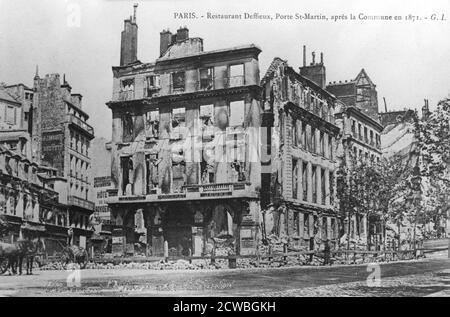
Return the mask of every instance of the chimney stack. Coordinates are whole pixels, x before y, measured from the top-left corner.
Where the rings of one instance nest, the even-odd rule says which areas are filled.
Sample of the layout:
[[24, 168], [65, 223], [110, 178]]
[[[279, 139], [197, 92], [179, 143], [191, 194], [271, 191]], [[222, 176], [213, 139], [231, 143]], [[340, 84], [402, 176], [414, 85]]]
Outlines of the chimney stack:
[[306, 45], [303, 45], [303, 67], [306, 67]]
[[168, 28], [167, 30], [162, 30], [164, 31], [160, 32], [160, 57], [162, 57], [167, 50], [170, 45], [172, 44], [172, 40], [173, 36], [171, 32], [170, 32]]
[[323, 53], [320, 54], [320, 63], [316, 63], [316, 52], [312, 51], [312, 61], [308, 67], [306, 61], [306, 47], [304, 44], [303, 49], [303, 67], [300, 67], [300, 74], [305, 77], [313, 81], [322, 88], [325, 89], [326, 85], [326, 71], [325, 67], [323, 63]]
[[121, 34], [121, 47], [120, 66], [125, 66], [129, 64], [133, 63], [137, 61], [137, 35], [138, 27], [136, 23], [136, 15], [137, 3], [134, 6], [134, 15], [128, 19], [124, 20], [124, 29]]
[[184, 27], [180, 27], [177, 31], [177, 33], [176, 38], [177, 42], [182, 42], [188, 39], [189, 37], [189, 31], [187, 27], [185, 25]]

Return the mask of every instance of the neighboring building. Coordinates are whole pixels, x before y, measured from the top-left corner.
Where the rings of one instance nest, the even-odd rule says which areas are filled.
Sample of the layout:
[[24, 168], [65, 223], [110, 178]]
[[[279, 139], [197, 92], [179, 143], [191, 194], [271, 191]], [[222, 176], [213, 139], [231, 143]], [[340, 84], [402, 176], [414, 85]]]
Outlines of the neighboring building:
[[348, 106], [352, 106], [361, 110], [365, 114], [374, 120], [379, 121], [378, 112], [378, 100], [376, 86], [369, 77], [364, 69], [362, 69], [355, 79], [350, 81], [328, 83], [330, 84], [325, 88]]
[[97, 240], [96, 249], [96, 253], [106, 252], [111, 240], [111, 211], [107, 203], [108, 191], [109, 190], [114, 188], [111, 177], [111, 144], [105, 138], [95, 138], [91, 143], [92, 172], [93, 178], [93, 201], [95, 205], [95, 210], [91, 222], [94, 224], [95, 234], [94, 240]]
[[14, 242], [21, 237], [26, 238], [40, 237], [45, 242], [47, 255], [53, 255], [57, 250], [61, 250], [61, 246], [67, 242], [67, 234], [68, 216], [66, 206], [60, 203], [57, 191], [61, 181], [55, 177], [55, 171], [41, 166], [22, 155], [0, 145], [0, 213], [5, 215], [10, 230], [7, 236], [2, 238], [4, 242]]
[[236, 241], [235, 252], [242, 254], [255, 252], [259, 233], [260, 212], [258, 191], [261, 178], [259, 159], [250, 157], [255, 153], [251, 150], [259, 145], [258, 136], [261, 110], [259, 100], [260, 93], [258, 56], [261, 51], [257, 46], [249, 45], [213, 51], [203, 51], [203, 39], [190, 37], [188, 28], [180, 28], [175, 35], [166, 30], [160, 33], [160, 57], [154, 63], [143, 63], [137, 60], [137, 31], [136, 16], [126, 19], [122, 37], [120, 66], [113, 67], [113, 99], [106, 104], [111, 109], [113, 118], [112, 155], [112, 179], [116, 190], [110, 190], [108, 201], [115, 226], [113, 233], [113, 254], [135, 253], [134, 244], [139, 240], [134, 229], [139, 224], [136, 215], [142, 213], [147, 231], [147, 254], [163, 255], [166, 240], [171, 254], [200, 255], [208, 252], [207, 244], [215, 237], [233, 237]]
[[12, 96], [5, 87], [0, 87], [0, 130], [22, 130], [22, 118], [23, 110], [21, 102]]
[[380, 162], [381, 156], [381, 134], [383, 130], [383, 126], [379, 122], [364, 114], [360, 109], [353, 107], [348, 107], [341, 104], [341, 109], [335, 114], [336, 122], [341, 131], [341, 142], [344, 158], [347, 162], [351, 162], [351, 158], [358, 160], [363, 159], [375, 163]]
[[[335, 174], [337, 166], [336, 147], [336, 140], [339, 130], [334, 121], [334, 113], [336, 105], [336, 98], [321, 87], [325, 79], [325, 69], [322, 56], [321, 63], [317, 64], [313, 61], [312, 65], [302, 67], [299, 74], [283, 60], [275, 57], [262, 81], [264, 109], [263, 124], [267, 129], [269, 143], [267, 145], [270, 162], [264, 160], [263, 167], [271, 170], [262, 170], [264, 174], [261, 192], [263, 206], [268, 210], [264, 213], [266, 234], [288, 235], [300, 247], [305, 247], [312, 250], [322, 248], [328, 243], [333, 247], [337, 247], [339, 221], [335, 206], [336, 187]], [[305, 73], [309, 78], [300, 75]]]
[[[338, 147], [339, 162], [351, 168], [354, 163], [362, 160], [376, 164], [380, 162], [382, 154], [381, 149], [381, 135], [383, 127], [379, 122], [366, 115], [359, 109], [353, 106], [347, 106], [341, 101], [339, 101], [340, 106], [335, 115], [337, 126], [341, 129]], [[369, 233], [372, 240], [371, 245], [380, 245], [382, 230], [378, 217], [374, 216], [368, 218], [364, 212], [352, 215], [350, 223], [348, 218], [345, 214], [345, 211], [342, 211], [345, 216], [344, 226], [346, 234], [350, 233], [350, 238], [362, 241], [361, 243], [366, 244], [368, 240], [367, 238]], [[374, 241], [378, 238], [378, 242]]]
[[66, 180], [65, 188], [60, 188], [59, 192], [62, 203], [68, 206], [69, 214], [69, 225], [72, 229], [71, 244], [87, 247], [87, 239], [91, 236], [93, 231], [90, 226], [89, 219], [94, 210], [94, 204], [92, 200], [93, 191], [92, 186], [90, 150], [90, 142], [94, 137], [94, 130], [87, 122], [89, 115], [82, 109], [82, 95], [71, 93], [71, 87], [64, 78], [62, 83], [58, 74], [47, 75], [41, 79], [37, 73], [34, 79], [34, 93], [32, 119], [32, 142], [33, 146], [32, 153], [33, 157], [42, 165], [56, 169], [56, 177]]
[[19, 128], [26, 130], [30, 135], [32, 132], [32, 110], [31, 112], [33, 101], [33, 97], [34, 93], [32, 88], [29, 87], [22, 83], [18, 84], [5, 86], [5, 88], [11, 96], [12, 95], [17, 101], [21, 102], [22, 106], [21, 115], [20, 114], [21, 127]]

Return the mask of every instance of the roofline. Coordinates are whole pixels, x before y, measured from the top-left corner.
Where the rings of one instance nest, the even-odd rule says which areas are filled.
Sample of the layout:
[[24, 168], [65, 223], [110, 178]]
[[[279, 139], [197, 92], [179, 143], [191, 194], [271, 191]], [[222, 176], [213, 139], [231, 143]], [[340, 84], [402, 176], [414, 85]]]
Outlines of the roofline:
[[384, 126], [379, 123], [375, 120], [367, 115], [363, 113], [357, 108], [353, 106], [349, 106], [343, 111], [346, 112], [351, 112], [358, 115], [359, 116], [370, 122], [382, 130], [384, 129]]

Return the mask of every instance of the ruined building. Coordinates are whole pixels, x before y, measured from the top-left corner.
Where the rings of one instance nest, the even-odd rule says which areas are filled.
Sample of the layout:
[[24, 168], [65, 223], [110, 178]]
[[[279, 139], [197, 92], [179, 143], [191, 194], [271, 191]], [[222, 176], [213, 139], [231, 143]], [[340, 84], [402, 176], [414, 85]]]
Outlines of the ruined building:
[[[36, 72], [34, 80], [34, 90], [32, 120], [32, 156], [38, 163], [55, 170], [54, 179], [57, 183], [60, 203], [66, 205], [68, 210], [68, 222], [64, 233], [70, 235], [71, 243], [87, 248], [87, 242], [92, 233], [89, 223], [89, 218], [95, 208], [92, 199], [92, 181], [90, 175], [90, 142], [94, 137], [94, 130], [87, 122], [89, 115], [83, 110], [82, 101], [82, 95], [71, 92], [72, 88], [63, 76], [62, 83], [59, 74], [50, 74], [41, 79]], [[73, 228], [69, 232], [67, 227]]]
[[[114, 224], [113, 237], [113, 253], [119, 255], [135, 253], [135, 242], [143, 240], [135, 231], [135, 226], [146, 227], [147, 255], [164, 255], [164, 243], [167, 242], [170, 255], [200, 255], [208, 253], [215, 237], [234, 240], [234, 252], [242, 254], [254, 252], [259, 232], [259, 191], [261, 179], [258, 142], [261, 112], [259, 100], [260, 93], [258, 56], [261, 51], [255, 44], [212, 51], [203, 51], [203, 39], [190, 36], [187, 27], [178, 29], [176, 34], [164, 29], [160, 34], [160, 57], [151, 63], [140, 62], [137, 58], [137, 22], [135, 15], [124, 21], [124, 29], [122, 33], [120, 66], [113, 67], [113, 99], [107, 103], [112, 112], [113, 122], [113, 132], [111, 145], [112, 159], [112, 179], [115, 189], [109, 190], [107, 199]], [[142, 215], [144, 219], [143, 225], [135, 215]]]
[[348, 106], [352, 106], [358, 108], [363, 113], [370, 117], [374, 120], [379, 121], [378, 106], [378, 100], [376, 86], [363, 68], [354, 80], [329, 83], [326, 88], [329, 92], [333, 94]]
[[[336, 98], [324, 89], [325, 71], [322, 58], [320, 65], [315, 63], [313, 53], [313, 61], [310, 66], [303, 66], [298, 73], [284, 61], [278, 58], [274, 59], [262, 81], [264, 111], [263, 124], [267, 129], [267, 136], [269, 152], [268, 159], [263, 161], [262, 202], [265, 211], [264, 216], [266, 235], [273, 234], [290, 236], [296, 246], [311, 249], [323, 248], [326, 242], [333, 247], [337, 245], [338, 233], [338, 216], [335, 209], [336, 181], [336, 140], [339, 130], [334, 121], [334, 113], [336, 105]], [[266, 201], [264, 197], [271, 197]]]

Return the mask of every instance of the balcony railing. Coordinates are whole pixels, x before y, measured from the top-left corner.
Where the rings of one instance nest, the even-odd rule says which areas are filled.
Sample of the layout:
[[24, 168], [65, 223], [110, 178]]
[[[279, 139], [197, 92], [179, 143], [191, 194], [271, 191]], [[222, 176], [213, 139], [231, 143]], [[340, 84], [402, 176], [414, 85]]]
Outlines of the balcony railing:
[[77, 126], [86, 131], [92, 135], [94, 135], [94, 128], [90, 126], [90, 125], [83, 121], [79, 118], [75, 117], [73, 114], [69, 114], [68, 117], [68, 119], [69, 123], [77, 125]]
[[198, 185], [186, 185], [181, 187], [177, 192], [163, 193], [158, 188], [150, 190], [147, 195], [125, 195], [119, 194], [117, 189], [112, 189], [108, 190], [108, 198], [109, 202], [113, 202], [120, 201], [124, 202], [129, 201], [142, 201], [149, 200], [153, 201], [158, 200], [199, 199], [205, 198], [206, 199], [210, 198], [237, 197], [244, 197], [249, 196], [253, 197], [257, 195], [251, 190], [250, 183], [244, 182], [240, 182], [238, 183], [222, 183]]
[[68, 197], [68, 204], [71, 205], [86, 209], [92, 211], [94, 210], [95, 204], [92, 202], [82, 198], [75, 196], [71, 195], [69, 196]]

